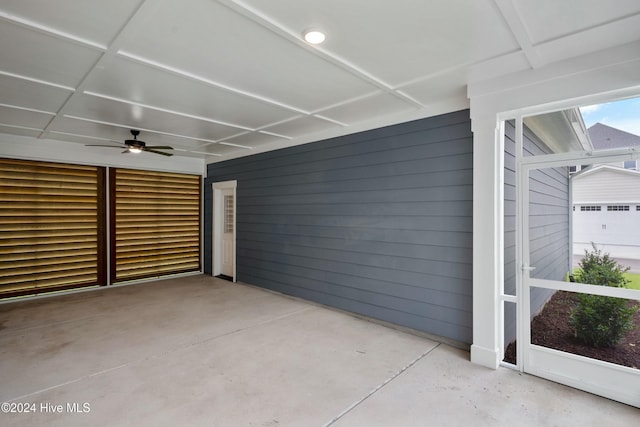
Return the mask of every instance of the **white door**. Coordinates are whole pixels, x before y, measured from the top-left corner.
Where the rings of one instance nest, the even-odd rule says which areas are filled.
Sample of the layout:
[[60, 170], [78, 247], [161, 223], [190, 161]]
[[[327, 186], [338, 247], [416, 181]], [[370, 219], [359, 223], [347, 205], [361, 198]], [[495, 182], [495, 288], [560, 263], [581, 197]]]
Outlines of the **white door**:
[[237, 181], [226, 181], [222, 182], [213, 183], [212, 187], [213, 191], [213, 214], [212, 259], [212, 276], [222, 276], [235, 282], [236, 280], [236, 189]]
[[[553, 156], [549, 156], [551, 161], [546, 163], [542, 158], [526, 160], [520, 163], [520, 188], [518, 192], [520, 199], [520, 217], [519, 222], [521, 241], [517, 262], [520, 267], [522, 291], [519, 301], [522, 307], [519, 318], [524, 336], [518, 339], [518, 346], [522, 345], [520, 351], [523, 356], [523, 368], [526, 372], [625, 403], [640, 407], [640, 370], [567, 352], [556, 348], [534, 344], [532, 338], [536, 331], [532, 331], [531, 310], [536, 307], [534, 300], [547, 289], [549, 293], [560, 291], [572, 293], [567, 295], [586, 294], [620, 298], [631, 300], [640, 300], [640, 291], [630, 289], [572, 283], [565, 280], [547, 280], [543, 278], [547, 267], [544, 260], [537, 265], [531, 263], [531, 254], [535, 248], [538, 254], [546, 248], [530, 238], [530, 231], [545, 224], [540, 221], [539, 208], [537, 217], [534, 216], [532, 200], [541, 198], [540, 193], [535, 194], [532, 189], [535, 178], [535, 171], [547, 168], [555, 168], [565, 166], [561, 162], [553, 161]], [[549, 254], [549, 258], [569, 257], [568, 248], [567, 253], [557, 254]], [[548, 266], [553, 262], [549, 259]], [[568, 243], [567, 248], [573, 246]]]
[[235, 225], [235, 206], [234, 189], [226, 189], [221, 192], [223, 209], [222, 218], [223, 223], [222, 228], [221, 263], [221, 274], [230, 278], [234, 278], [234, 249], [235, 241], [234, 237]]

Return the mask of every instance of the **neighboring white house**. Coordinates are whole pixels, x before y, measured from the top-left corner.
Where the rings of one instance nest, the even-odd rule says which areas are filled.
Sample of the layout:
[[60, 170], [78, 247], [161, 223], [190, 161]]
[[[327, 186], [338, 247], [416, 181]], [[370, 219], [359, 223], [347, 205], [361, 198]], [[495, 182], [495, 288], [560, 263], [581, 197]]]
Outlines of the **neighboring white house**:
[[[618, 164], [607, 164], [588, 167], [573, 175], [572, 180], [573, 206], [573, 229], [574, 255], [582, 255], [585, 249], [590, 249], [592, 241], [600, 249], [617, 258], [640, 259], [640, 173], [636, 160], [631, 160]], [[589, 135], [595, 150], [601, 150], [640, 146], [640, 137], [602, 124], [598, 123], [589, 128]]]

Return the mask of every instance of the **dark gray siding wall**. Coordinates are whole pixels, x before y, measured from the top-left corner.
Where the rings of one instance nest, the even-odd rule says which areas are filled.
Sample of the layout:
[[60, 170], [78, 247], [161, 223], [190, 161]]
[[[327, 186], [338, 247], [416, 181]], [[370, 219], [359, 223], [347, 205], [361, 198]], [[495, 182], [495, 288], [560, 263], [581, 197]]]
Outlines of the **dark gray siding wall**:
[[[530, 251], [531, 265], [537, 267], [530, 276], [543, 279], [564, 280], [569, 268], [570, 225], [569, 218], [569, 175], [568, 168], [549, 168], [532, 171], [529, 179], [530, 193], [529, 219], [530, 225]], [[515, 160], [515, 132], [514, 121], [505, 122], [504, 211], [504, 279], [505, 293], [515, 296], [517, 271], [516, 260], [516, 183]], [[523, 147], [526, 156], [548, 154], [552, 153], [548, 147], [532, 132], [525, 126], [524, 130]], [[506, 304], [505, 309], [505, 345], [516, 338], [515, 304]], [[531, 314], [536, 315], [554, 291], [537, 288], [531, 290]]]
[[449, 114], [209, 165], [205, 188], [205, 271], [211, 272], [211, 182], [237, 180], [237, 270], [238, 280], [452, 339], [469, 344], [472, 339], [472, 142], [469, 110]]

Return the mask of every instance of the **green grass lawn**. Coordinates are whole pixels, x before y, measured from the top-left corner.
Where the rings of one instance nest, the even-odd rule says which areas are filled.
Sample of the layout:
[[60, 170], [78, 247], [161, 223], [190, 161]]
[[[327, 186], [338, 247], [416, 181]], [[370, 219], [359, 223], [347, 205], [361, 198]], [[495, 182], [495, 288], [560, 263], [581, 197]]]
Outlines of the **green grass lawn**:
[[[626, 273], [625, 272], [624, 277], [631, 282], [626, 285], [627, 288], [632, 289], [640, 290], [640, 274], [636, 273]], [[575, 271], [574, 269], [574, 274], [579, 271], [577, 268]], [[567, 280], [568, 282], [568, 278], [567, 276]]]
[[627, 283], [627, 288], [640, 290], [640, 274], [632, 273], [625, 273], [625, 277], [626, 279], [631, 281], [631, 283]]

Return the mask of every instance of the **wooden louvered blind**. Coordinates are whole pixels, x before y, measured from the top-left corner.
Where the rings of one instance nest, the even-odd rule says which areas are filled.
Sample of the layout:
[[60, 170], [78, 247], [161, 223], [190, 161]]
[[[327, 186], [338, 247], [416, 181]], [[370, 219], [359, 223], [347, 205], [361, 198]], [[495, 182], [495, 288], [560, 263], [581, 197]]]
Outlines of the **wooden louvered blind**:
[[75, 287], [104, 284], [103, 225], [104, 168], [8, 159], [0, 159], [0, 297], [22, 295]]
[[200, 270], [200, 209], [201, 177], [196, 175], [117, 169], [111, 174], [112, 204], [112, 249], [112, 278], [114, 282], [184, 272]]

